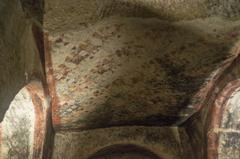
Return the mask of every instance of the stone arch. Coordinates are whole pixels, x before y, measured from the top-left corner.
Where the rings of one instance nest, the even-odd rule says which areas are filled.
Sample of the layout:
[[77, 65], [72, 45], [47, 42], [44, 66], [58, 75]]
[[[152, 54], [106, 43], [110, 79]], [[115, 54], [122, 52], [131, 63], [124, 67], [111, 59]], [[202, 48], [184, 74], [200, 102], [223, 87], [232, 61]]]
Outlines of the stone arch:
[[15, 97], [11, 103], [9, 109], [8, 109], [1, 125], [1, 147], [0, 152], [1, 158], [14, 158], [35, 159], [46, 158], [43, 156], [47, 154], [44, 149], [45, 142], [47, 131], [49, 112], [49, 101], [48, 101], [41, 83], [37, 81], [32, 81], [27, 85], [20, 90]]
[[238, 158], [240, 154], [239, 151], [240, 142], [237, 140], [240, 136], [239, 120], [240, 120], [239, 112], [240, 100], [239, 102], [240, 92], [240, 80], [236, 80], [229, 83], [221, 92], [217, 97], [215, 101], [211, 112], [210, 119], [210, 123], [208, 127], [207, 134], [207, 155], [208, 159], [217, 159], [234, 158]]
[[[238, 66], [240, 59], [240, 55], [239, 42], [237, 42], [230, 51], [231, 57], [223, 61], [216, 70], [212, 73], [203, 86], [193, 98], [191, 104], [188, 105], [187, 109], [185, 109], [179, 114], [189, 114], [185, 116], [181, 122], [190, 138], [191, 142], [191, 145], [195, 151], [194, 153], [194, 157], [199, 159], [206, 158], [212, 159], [218, 153], [218, 132], [217, 134], [212, 131], [216, 128], [221, 120], [221, 116], [223, 112], [217, 107], [222, 107], [234, 91], [236, 89], [239, 87], [238, 81], [240, 77], [239, 70], [240, 72], [240, 67]], [[218, 103], [223, 100], [221, 104]], [[219, 109], [216, 113], [217, 108]], [[218, 104], [218, 106], [215, 105]]]
[[124, 145], [118, 144], [120, 145], [112, 145], [104, 148], [95, 153], [87, 159], [104, 159], [104, 157], [109, 157], [110, 159], [114, 159], [117, 157], [123, 159], [137, 158], [142, 159], [162, 159], [154, 153], [147, 149], [140, 146], [135, 145], [131, 144]]
[[[6, 0], [0, 1], [0, 15], [1, 13], [0, 22], [0, 49], [1, 55], [0, 62], [1, 63], [0, 70], [1, 75], [0, 80], [0, 85], [1, 89], [0, 94], [0, 121], [2, 121], [5, 113], [14, 97], [21, 88], [33, 79], [38, 79], [42, 78], [43, 70], [39, 56], [40, 52], [41, 52], [39, 43], [35, 39], [37, 36], [36, 26], [41, 26], [41, 17], [42, 13], [38, 11], [39, 18], [35, 18], [36, 9], [41, 0], [14, 0], [10, 1]], [[27, 6], [27, 4], [33, 4], [36, 8], [32, 7], [35, 12], [28, 10], [32, 6]], [[33, 3], [36, 2], [36, 4]]]

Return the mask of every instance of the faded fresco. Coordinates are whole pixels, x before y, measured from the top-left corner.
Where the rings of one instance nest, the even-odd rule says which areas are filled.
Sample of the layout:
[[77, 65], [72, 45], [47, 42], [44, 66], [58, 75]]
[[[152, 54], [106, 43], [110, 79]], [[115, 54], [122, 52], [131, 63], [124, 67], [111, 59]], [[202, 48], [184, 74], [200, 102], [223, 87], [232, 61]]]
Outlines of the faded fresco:
[[235, 0], [0, 0], [0, 155], [0, 159], [240, 159], [240, 128], [239, 124], [240, 118], [239, 111], [240, 105], [240, 0]]

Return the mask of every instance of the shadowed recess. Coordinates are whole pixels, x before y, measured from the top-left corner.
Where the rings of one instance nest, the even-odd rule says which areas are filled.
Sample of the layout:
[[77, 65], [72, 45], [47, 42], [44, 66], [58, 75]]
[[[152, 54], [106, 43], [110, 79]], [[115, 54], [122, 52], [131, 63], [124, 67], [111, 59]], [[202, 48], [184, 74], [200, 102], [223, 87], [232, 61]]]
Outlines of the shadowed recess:
[[157, 155], [150, 151], [142, 147], [141, 147], [134, 145], [114, 145], [105, 148], [96, 153], [88, 159], [134, 159], [132, 158], [141, 159], [161, 159], [163, 158], [159, 158]]

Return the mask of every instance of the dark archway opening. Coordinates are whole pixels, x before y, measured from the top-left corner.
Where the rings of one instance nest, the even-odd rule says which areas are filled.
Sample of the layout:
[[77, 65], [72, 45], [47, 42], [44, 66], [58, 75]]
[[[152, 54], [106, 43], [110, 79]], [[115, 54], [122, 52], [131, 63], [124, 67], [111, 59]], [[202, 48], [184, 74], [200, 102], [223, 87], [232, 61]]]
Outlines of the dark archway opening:
[[110, 146], [103, 149], [94, 154], [88, 159], [135, 159], [160, 159], [157, 155], [150, 151], [142, 147], [141, 147], [134, 145], [113, 145], [115, 146]]

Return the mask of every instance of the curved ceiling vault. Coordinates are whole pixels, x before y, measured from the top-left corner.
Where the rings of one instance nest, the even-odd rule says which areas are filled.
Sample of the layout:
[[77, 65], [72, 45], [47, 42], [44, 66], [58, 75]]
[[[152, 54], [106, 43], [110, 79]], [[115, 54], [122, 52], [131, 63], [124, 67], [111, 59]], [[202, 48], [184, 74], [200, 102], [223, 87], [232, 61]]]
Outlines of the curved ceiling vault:
[[[114, 158], [121, 153], [123, 159], [138, 155], [141, 148], [126, 145], [137, 145], [152, 153], [140, 154], [147, 159], [153, 158], [170, 159], [176, 158], [191, 159], [227, 159], [226, 155], [232, 159], [239, 155], [237, 149], [239, 145], [234, 138], [238, 138], [238, 114], [234, 113], [238, 108], [238, 88], [239, 70], [240, 0], [198, 0], [194, 1], [188, 0], [177, 1], [173, 0], [46, 0], [0, 0], [0, 9], [0, 119], [4, 119], [1, 125], [1, 155], [24, 155], [23, 159], [30, 158], [76, 159], [81, 158], [100, 159], [106, 156]], [[22, 154], [10, 152], [8, 137], [15, 133], [24, 134], [22, 138], [17, 137], [16, 143], [24, 142], [27, 146], [17, 145], [13, 150], [23, 149]], [[47, 140], [51, 135], [51, 124], [56, 132], [53, 145]], [[18, 124], [22, 119], [27, 123], [14, 129], [14, 123]], [[125, 145], [114, 149], [111, 145]], [[231, 93], [225, 94], [230, 89]], [[20, 94], [16, 93], [21, 89]], [[54, 146], [48, 150], [49, 146]]]
[[[203, 89], [207, 81], [215, 78], [213, 72], [230, 57], [234, 60], [235, 56], [230, 50], [238, 40], [240, 21], [236, 20], [225, 19], [221, 16], [215, 17], [203, 14], [194, 18], [205, 17], [204, 19], [193, 19], [182, 13], [181, 21], [165, 21], [159, 14], [144, 16], [146, 10], [155, 10], [162, 11], [158, 7], [168, 5], [161, 1], [118, 1], [103, 1], [100, 6], [98, 1], [62, 1], [53, 1], [46, 1], [46, 12], [44, 16], [44, 27], [48, 33], [45, 40], [46, 44], [47, 65], [50, 89], [54, 97], [53, 112], [53, 122], [56, 129], [79, 129], [129, 125], [153, 125], [157, 126], [168, 125], [176, 125], [185, 121], [193, 114], [198, 111], [205, 95]], [[181, 4], [189, 2], [185, 1], [180, 3], [169, 1], [169, 4], [176, 6], [176, 12], [171, 13], [177, 15], [177, 11], [181, 11]], [[216, 5], [215, 9], [226, 4], [219, 1]], [[82, 10], [78, 10], [75, 6], [79, 6]], [[112, 10], [104, 11], [110, 7]], [[215, 11], [213, 15], [219, 15]], [[203, 1], [198, 2], [204, 5]], [[125, 12], [126, 7], [129, 12]], [[201, 14], [200, 10], [195, 10]], [[236, 14], [235, 19], [240, 14]]]

